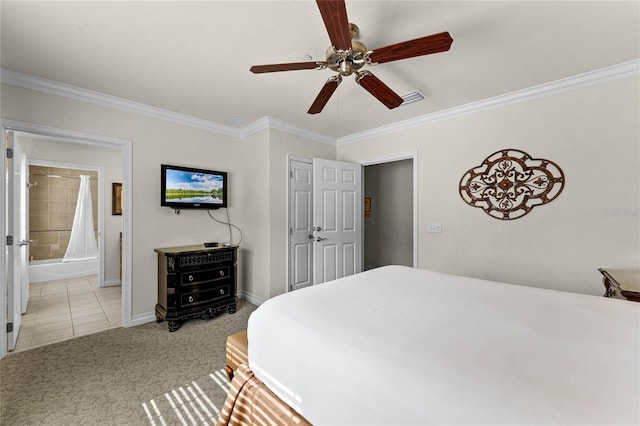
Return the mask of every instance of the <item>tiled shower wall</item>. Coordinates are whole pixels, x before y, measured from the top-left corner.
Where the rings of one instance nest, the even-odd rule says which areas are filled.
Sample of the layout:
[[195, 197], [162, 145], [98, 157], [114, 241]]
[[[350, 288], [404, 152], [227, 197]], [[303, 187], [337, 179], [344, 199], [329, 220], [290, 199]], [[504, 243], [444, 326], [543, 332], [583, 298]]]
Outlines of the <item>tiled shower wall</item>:
[[29, 251], [31, 260], [59, 259], [64, 257], [70, 237], [77, 201], [80, 182], [79, 175], [89, 175], [92, 201], [94, 227], [97, 239], [98, 211], [98, 176], [96, 171], [39, 166], [31, 165], [29, 169], [29, 183], [31, 184], [29, 192], [29, 237], [32, 241]]

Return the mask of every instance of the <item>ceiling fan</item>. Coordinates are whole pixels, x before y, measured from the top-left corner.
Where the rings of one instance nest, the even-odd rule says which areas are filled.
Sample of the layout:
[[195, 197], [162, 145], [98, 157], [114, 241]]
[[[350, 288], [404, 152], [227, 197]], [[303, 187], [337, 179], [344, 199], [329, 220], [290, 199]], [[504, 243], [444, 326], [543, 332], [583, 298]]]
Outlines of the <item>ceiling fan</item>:
[[453, 41], [448, 32], [444, 32], [394, 44], [369, 51], [364, 44], [353, 39], [358, 33], [358, 27], [348, 21], [345, 0], [316, 0], [321, 15], [328, 33], [332, 46], [327, 49], [325, 61], [315, 61], [260, 65], [254, 65], [249, 70], [254, 73], [264, 73], [286, 71], [328, 68], [338, 73], [327, 80], [307, 112], [313, 114], [320, 113], [342, 80], [343, 76], [355, 75], [356, 82], [386, 106], [390, 109], [400, 106], [404, 102], [402, 98], [368, 70], [360, 70], [365, 65], [372, 65], [441, 52], [448, 51]]

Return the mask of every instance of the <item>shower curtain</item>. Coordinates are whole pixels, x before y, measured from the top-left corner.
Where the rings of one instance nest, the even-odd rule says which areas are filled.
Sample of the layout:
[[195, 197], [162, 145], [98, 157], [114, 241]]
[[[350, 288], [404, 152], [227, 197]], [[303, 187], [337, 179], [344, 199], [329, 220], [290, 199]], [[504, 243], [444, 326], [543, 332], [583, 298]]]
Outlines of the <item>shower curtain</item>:
[[88, 260], [97, 258], [98, 253], [94, 230], [93, 219], [92, 202], [90, 188], [90, 176], [81, 174], [80, 179], [81, 179], [74, 219], [72, 227], [70, 239], [66, 252], [62, 261], [67, 262]]

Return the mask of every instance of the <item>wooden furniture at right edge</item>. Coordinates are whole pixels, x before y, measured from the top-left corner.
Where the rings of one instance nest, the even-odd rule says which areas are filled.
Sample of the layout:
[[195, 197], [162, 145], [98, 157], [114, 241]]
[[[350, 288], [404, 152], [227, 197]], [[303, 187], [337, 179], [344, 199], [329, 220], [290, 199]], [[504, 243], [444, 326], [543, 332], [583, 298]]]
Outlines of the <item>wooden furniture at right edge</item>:
[[607, 297], [622, 299], [636, 302], [640, 302], [640, 270], [627, 270], [603, 268], [597, 270], [603, 274], [603, 284], [606, 290], [604, 296]]

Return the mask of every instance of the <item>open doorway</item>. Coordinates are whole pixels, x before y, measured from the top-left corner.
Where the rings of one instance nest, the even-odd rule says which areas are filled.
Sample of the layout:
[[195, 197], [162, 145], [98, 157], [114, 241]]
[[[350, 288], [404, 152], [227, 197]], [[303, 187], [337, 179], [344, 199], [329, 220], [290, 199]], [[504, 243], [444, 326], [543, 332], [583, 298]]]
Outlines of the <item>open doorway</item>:
[[[131, 218], [129, 206], [131, 202], [130, 190], [131, 174], [131, 141], [127, 140], [65, 130], [2, 119], [3, 134], [20, 135], [20, 147], [28, 147], [24, 150], [28, 156], [39, 161], [54, 161], [76, 165], [94, 165], [105, 172], [99, 174], [104, 177], [100, 190], [101, 194], [108, 201], [102, 203], [101, 211], [105, 223], [97, 237], [104, 242], [105, 253], [99, 253], [104, 265], [96, 274], [88, 277], [84, 283], [77, 282], [76, 277], [70, 278], [75, 282], [64, 282], [64, 292], [61, 285], [49, 293], [66, 293], [67, 298], [74, 294], [76, 300], [84, 297], [85, 290], [93, 290], [90, 286], [110, 292], [117, 290], [118, 294], [108, 297], [96, 298], [101, 310], [110, 310], [111, 321], [106, 319], [110, 326], [116, 323], [126, 327], [131, 325], [131, 261], [129, 253], [131, 242]], [[0, 284], [0, 293], [7, 295], [7, 304], [0, 304], [0, 329], [6, 329], [5, 338], [0, 339], [0, 358], [15, 347], [15, 336], [19, 334], [19, 328], [10, 323], [9, 314], [15, 311], [20, 302], [15, 282], [19, 280], [14, 261], [17, 257], [8, 248], [3, 254], [3, 260], [0, 264], [5, 278]], [[111, 196], [114, 182], [121, 188], [121, 213], [117, 216], [112, 216]], [[14, 210], [15, 201], [12, 193], [5, 189], [1, 198], [6, 209]], [[96, 324], [78, 328], [72, 336], [61, 337], [60, 340], [89, 332]], [[2, 215], [6, 226], [3, 232], [9, 242], [10, 236], [9, 215]], [[24, 141], [30, 138], [41, 144], [34, 148]], [[85, 320], [86, 324], [100, 321], [96, 316]], [[9, 158], [2, 170], [9, 170]], [[111, 163], [100, 165], [109, 156]], [[115, 305], [117, 301], [118, 306], [109, 308], [103, 305], [110, 304]], [[72, 310], [69, 311], [69, 320], [73, 320]], [[2, 173], [8, 182], [8, 174]], [[62, 173], [50, 173], [62, 176]], [[84, 317], [91, 315], [88, 311]], [[66, 304], [70, 306], [70, 298]]]
[[416, 266], [415, 239], [415, 217], [414, 158], [409, 158], [366, 165], [363, 172], [364, 190], [364, 242], [363, 246], [364, 252], [363, 260], [365, 270], [387, 265], [397, 265]]
[[18, 351], [120, 326], [122, 325], [122, 296], [119, 275], [120, 265], [114, 260], [119, 258], [119, 235], [122, 229], [122, 217], [112, 218], [107, 213], [110, 208], [105, 201], [105, 193], [111, 181], [122, 182], [122, 161], [120, 151], [91, 145], [78, 146], [63, 140], [24, 132], [15, 132], [15, 142], [21, 146], [21, 151], [28, 159], [28, 201], [25, 216], [29, 234], [29, 258], [27, 268], [29, 280], [29, 302], [24, 311], [14, 351]]

